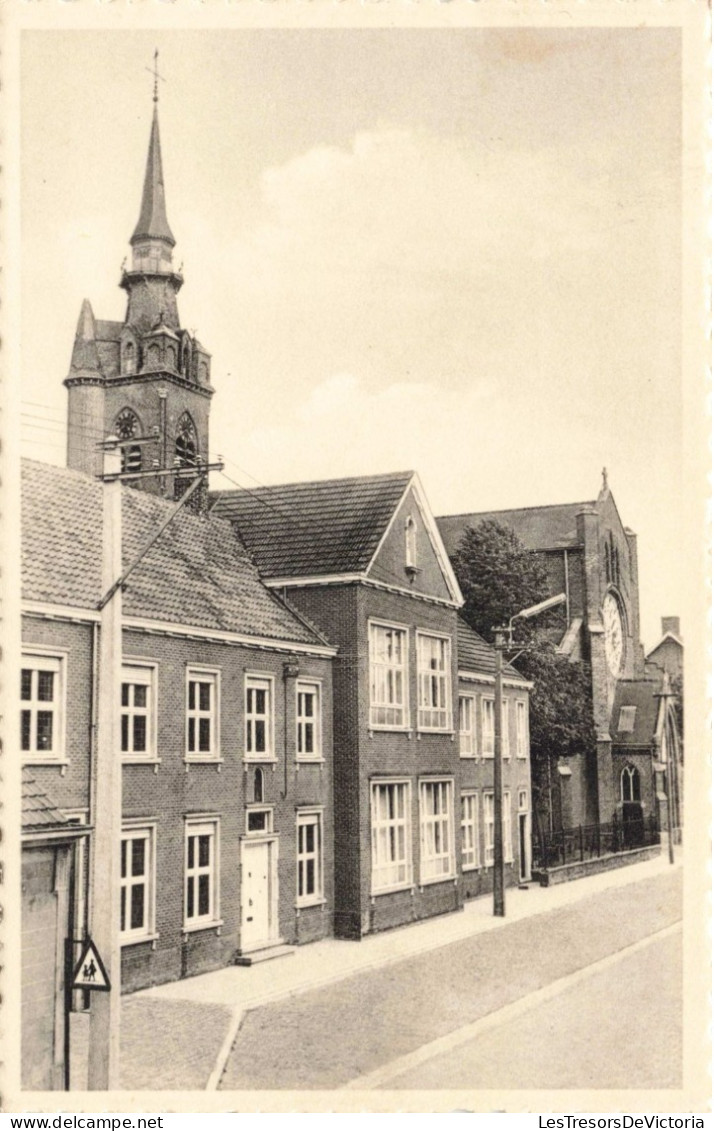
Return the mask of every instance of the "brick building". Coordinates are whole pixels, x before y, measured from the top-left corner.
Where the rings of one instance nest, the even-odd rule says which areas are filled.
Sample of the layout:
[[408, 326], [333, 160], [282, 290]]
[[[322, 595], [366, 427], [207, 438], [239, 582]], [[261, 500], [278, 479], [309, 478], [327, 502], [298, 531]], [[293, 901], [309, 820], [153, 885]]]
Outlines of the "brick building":
[[[662, 812], [656, 796], [663, 794], [663, 782], [653, 767], [653, 750], [662, 750], [661, 733], [670, 734], [669, 749], [674, 752], [671, 778], [676, 779], [680, 747], [674, 710], [669, 702], [664, 721], [660, 705], [661, 682], [646, 665], [640, 635], [637, 536], [623, 524], [604, 472], [602, 487], [596, 499], [579, 503], [445, 516], [436, 520], [449, 554], [456, 552], [465, 530], [489, 518], [514, 531], [526, 548], [538, 554], [546, 569], [550, 595], [565, 594], [564, 604], [549, 616], [561, 653], [575, 663], [587, 662], [591, 673], [592, 706], [596, 737], [594, 749], [572, 756], [558, 775], [558, 803], [555, 807], [564, 827], [611, 821], [636, 803], [644, 819]], [[649, 750], [649, 764], [637, 767], [637, 779], [630, 774], [635, 746]], [[630, 718], [637, 720], [633, 730], [626, 731]], [[637, 798], [632, 795], [633, 781], [637, 781]]]
[[[493, 650], [459, 620], [461, 594], [417, 474], [407, 473], [284, 485], [247, 492], [225, 491], [213, 496], [212, 514], [230, 519], [254, 559], [266, 585], [308, 616], [338, 648], [334, 663], [335, 932], [348, 938], [460, 907], [463, 898], [491, 888], [493, 840]], [[508, 734], [504, 822], [510, 880], [526, 877], [529, 870], [530, 779], [527, 725], [528, 684], [509, 668], [505, 687], [504, 722]]]
[[[172, 267], [174, 240], [167, 220], [157, 113], [154, 109], [139, 220], [131, 239], [133, 264], [121, 276], [128, 303], [123, 323], [96, 320], [88, 300], [82, 306], [68, 377], [67, 470], [29, 461], [23, 468], [21, 750], [25, 779], [23, 841], [25, 970], [23, 992], [23, 1053], [27, 1087], [60, 1087], [64, 1064], [62, 939], [91, 931], [102, 554], [102, 492], [99, 442], [112, 433], [120, 438], [124, 474], [141, 475], [121, 491], [123, 568], [140, 561], [123, 586], [120, 747], [123, 805], [120, 900], [122, 989], [132, 990], [271, 954], [332, 934], [350, 938], [454, 909], [493, 886], [494, 652], [458, 618], [462, 597], [418, 477], [412, 472], [217, 494], [198, 493], [195, 508], [180, 507], [152, 544], [187, 484], [175, 471], [198, 476], [209, 459], [210, 355], [180, 324], [176, 299], [183, 277]], [[504, 837], [507, 884], [527, 879], [530, 872], [529, 684], [508, 666], [504, 678]], [[35, 976], [39, 967], [52, 973], [39, 985]]]
[[[126, 582], [124, 597], [121, 738], [123, 821], [121, 872], [122, 988], [130, 990], [225, 965], [246, 954], [323, 937], [332, 932], [333, 894], [331, 645], [260, 582], [256, 569], [227, 523], [181, 511]], [[67, 933], [82, 937], [87, 927], [89, 859], [92, 843], [101, 552], [101, 484], [83, 474], [29, 462], [23, 469], [23, 593], [21, 709], [21, 751], [34, 788], [50, 799], [66, 840], [67, 820], [86, 832], [73, 850], [72, 905], [67, 907]], [[123, 490], [124, 564], [129, 564], [170, 509], [170, 503], [139, 491]], [[36, 874], [37, 849], [47, 836], [45, 824], [27, 829], [23, 867]], [[25, 908], [26, 924], [32, 921], [32, 899]]]

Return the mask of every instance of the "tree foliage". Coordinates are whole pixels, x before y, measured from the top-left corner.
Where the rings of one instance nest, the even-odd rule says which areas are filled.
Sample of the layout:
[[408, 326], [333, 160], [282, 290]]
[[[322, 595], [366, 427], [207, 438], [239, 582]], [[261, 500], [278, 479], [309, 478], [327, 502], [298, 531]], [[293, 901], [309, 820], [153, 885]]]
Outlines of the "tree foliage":
[[[557, 652], [552, 630], [553, 614], [545, 614], [531, 621], [515, 621], [515, 640], [526, 645], [525, 650], [516, 658], [515, 667], [534, 684], [530, 696], [530, 742], [534, 789], [541, 808], [550, 810], [548, 795], [557, 776], [558, 761], [593, 749], [595, 739], [589, 666], [582, 662], [573, 663]], [[494, 627], [506, 624], [519, 611], [537, 603], [550, 595], [546, 570], [540, 558], [526, 548], [513, 531], [490, 519], [466, 530], [452, 562], [466, 601], [461, 615], [476, 630], [492, 643]]]
[[493, 642], [493, 628], [506, 624], [515, 613], [542, 600], [549, 595], [546, 571], [540, 559], [527, 549], [512, 530], [488, 518], [474, 527], [467, 528], [453, 560], [453, 565], [465, 599], [462, 614], [469, 624], [486, 639]]

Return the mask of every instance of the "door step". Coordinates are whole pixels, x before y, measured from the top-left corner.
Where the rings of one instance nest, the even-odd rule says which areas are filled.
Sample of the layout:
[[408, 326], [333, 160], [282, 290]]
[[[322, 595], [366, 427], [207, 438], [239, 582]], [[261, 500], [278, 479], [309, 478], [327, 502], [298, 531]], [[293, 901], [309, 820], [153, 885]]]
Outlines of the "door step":
[[279, 944], [275, 945], [271, 945], [242, 954], [239, 954], [235, 959], [235, 964], [239, 966], [249, 966], [285, 956], [292, 955], [296, 948], [285, 944]]

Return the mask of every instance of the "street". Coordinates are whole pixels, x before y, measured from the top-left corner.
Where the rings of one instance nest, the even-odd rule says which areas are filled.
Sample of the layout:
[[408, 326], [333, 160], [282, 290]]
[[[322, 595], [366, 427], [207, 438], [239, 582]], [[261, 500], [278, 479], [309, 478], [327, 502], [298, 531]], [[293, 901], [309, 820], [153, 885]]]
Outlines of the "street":
[[[677, 925], [681, 917], [681, 872], [677, 871], [605, 890], [561, 908], [505, 924], [499, 929], [460, 940], [380, 969], [360, 973], [329, 986], [250, 1010], [242, 1020], [220, 1083], [222, 1089], [313, 1089], [351, 1087], [532, 1087], [609, 1088], [678, 1087], [681, 1083], [681, 937]], [[490, 1017], [488, 1032], [468, 1031]]]

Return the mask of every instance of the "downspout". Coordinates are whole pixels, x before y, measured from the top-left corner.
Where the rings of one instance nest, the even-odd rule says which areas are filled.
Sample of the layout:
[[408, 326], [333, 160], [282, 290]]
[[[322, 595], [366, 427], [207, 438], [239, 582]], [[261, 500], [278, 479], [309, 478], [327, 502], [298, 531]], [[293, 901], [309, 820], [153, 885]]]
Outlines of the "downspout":
[[570, 624], [570, 603], [569, 580], [569, 572], [568, 553], [567, 549], [564, 549], [564, 570], [565, 590], [566, 600], [565, 604], [566, 618], [566, 632]]

